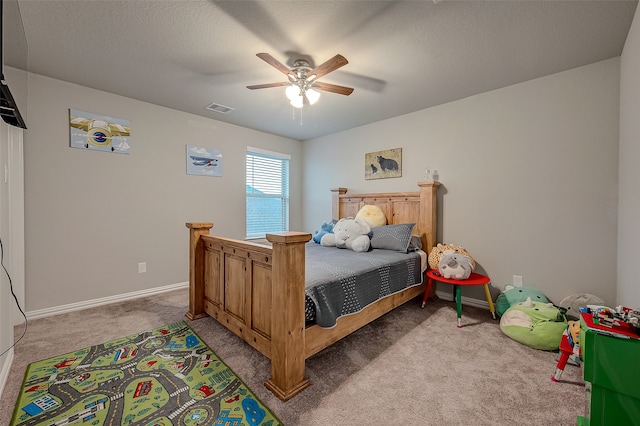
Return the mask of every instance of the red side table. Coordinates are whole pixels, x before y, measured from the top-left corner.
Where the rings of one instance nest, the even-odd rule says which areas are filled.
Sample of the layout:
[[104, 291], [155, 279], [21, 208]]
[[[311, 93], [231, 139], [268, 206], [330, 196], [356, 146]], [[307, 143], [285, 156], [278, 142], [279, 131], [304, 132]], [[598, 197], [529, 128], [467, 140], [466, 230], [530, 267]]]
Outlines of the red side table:
[[472, 272], [468, 279], [461, 280], [445, 278], [436, 270], [431, 269], [427, 271], [428, 283], [426, 291], [423, 298], [422, 306], [424, 309], [433, 281], [437, 281], [453, 285], [454, 287], [454, 297], [456, 302], [457, 312], [457, 327], [461, 329], [461, 317], [462, 311], [461, 290], [461, 286], [472, 286], [483, 285], [490, 311], [494, 319], [496, 319], [495, 310], [487, 284], [491, 282], [489, 277], [478, 273]]

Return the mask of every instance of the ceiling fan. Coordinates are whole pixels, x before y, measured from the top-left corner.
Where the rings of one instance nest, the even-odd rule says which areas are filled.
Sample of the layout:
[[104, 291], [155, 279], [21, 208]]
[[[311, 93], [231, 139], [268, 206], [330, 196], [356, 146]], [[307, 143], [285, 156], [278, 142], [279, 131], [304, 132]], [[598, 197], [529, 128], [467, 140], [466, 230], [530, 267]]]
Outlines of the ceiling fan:
[[251, 90], [267, 88], [288, 86], [286, 90], [287, 96], [294, 107], [301, 108], [305, 104], [313, 105], [318, 99], [320, 95], [315, 89], [339, 94], [348, 96], [353, 92], [353, 88], [327, 83], [323, 83], [316, 80], [321, 77], [347, 64], [348, 60], [339, 54], [333, 57], [315, 68], [312, 68], [307, 60], [301, 59], [296, 60], [291, 68], [284, 65], [268, 53], [258, 53], [257, 56], [287, 76], [289, 81], [285, 82], [271, 83], [247, 86]]

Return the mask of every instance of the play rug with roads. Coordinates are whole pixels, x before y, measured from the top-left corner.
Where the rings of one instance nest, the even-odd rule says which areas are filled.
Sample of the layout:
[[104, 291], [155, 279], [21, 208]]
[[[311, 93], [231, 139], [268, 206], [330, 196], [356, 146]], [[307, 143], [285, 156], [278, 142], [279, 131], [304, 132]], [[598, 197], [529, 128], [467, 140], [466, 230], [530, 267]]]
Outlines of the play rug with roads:
[[128, 425], [157, 426], [182, 425], [189, 426], [222, 424], [226, 425], [271, 426], [282, 425], [279, 420], [197, 335], [184, 321], [169, 325], [33, 363], [28, 366], [14, 412], [11, 426], [36, 425]]

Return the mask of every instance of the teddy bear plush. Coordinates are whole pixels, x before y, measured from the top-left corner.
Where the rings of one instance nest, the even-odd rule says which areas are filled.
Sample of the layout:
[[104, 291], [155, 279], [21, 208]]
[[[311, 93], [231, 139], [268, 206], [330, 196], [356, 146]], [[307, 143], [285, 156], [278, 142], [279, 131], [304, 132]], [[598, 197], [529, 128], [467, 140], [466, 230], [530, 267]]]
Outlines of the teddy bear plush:
[[470, 261], [472, 270], [475, 269], [476, 264], [473, 258], [463, 247], [453, 244], [443, 244], [439, 243], [433, 247], [428, 257], [428, 261], [430, 268], [435, 270], [439, 268], [439, 263], [442, 255], [447, 254], [459, 254], [464, 255], [468, 257]]
[[361, 218], [366, 219], [370, 223], [371, 227], [383, 226], [387, 224], [387, 220], [385, 215], [381, 208], [377, 206], [373, 205], [364, 205], [358, 212], [355, 217], [356, 219]]
[[325, 234], [322, 238], [320, 244], [325, 247], [334, 246], [340, 248], [345, 248], [350, 249], [356, 252], [365, 252], [369, 250], [370, 246], [370, 237], [371, 227], [368, 221], [362, 218], [350, 219], [340, 219], [335, 225], [332, 233]]
[[449, 278], [459, 280], [463, 280], [468, 279], [472, 271], [471, 262], [468, 256], [457, 254], [443, 254], [440, 259], [438, 269], [441, 275], [445, 278]]

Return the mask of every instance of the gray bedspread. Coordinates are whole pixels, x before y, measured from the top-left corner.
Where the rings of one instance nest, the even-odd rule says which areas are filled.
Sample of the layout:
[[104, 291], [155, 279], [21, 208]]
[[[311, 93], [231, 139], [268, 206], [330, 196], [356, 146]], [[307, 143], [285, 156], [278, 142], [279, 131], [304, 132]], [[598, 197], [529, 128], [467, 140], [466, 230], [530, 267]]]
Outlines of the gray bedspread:
[[388, 250], [376, 249], [361, 254], [347, 249], [340, 249], [333, 247], [323, 247], [311, 241], [306, 246], [306, 291], [307, 301], [311, 300], [315, 308], [315, 322], [322, 327], [329, 328], [334, 327], [338, 317], [358, 312], [370, 304], [381, 298], [422, 283], [421, 262], [420, 254], [413, 252], [407, 254]]

